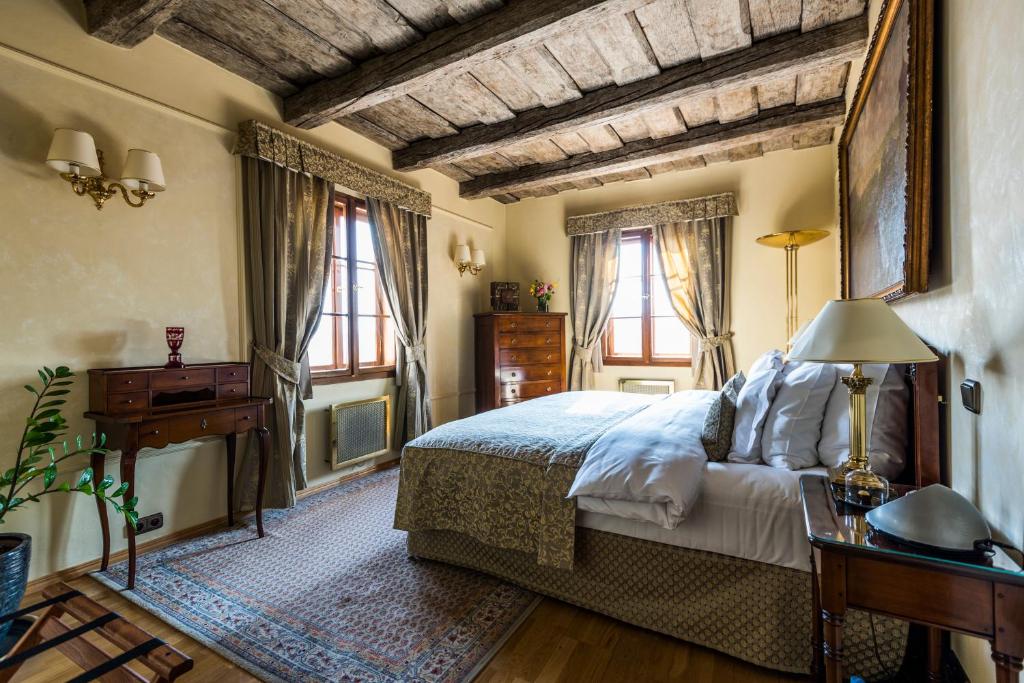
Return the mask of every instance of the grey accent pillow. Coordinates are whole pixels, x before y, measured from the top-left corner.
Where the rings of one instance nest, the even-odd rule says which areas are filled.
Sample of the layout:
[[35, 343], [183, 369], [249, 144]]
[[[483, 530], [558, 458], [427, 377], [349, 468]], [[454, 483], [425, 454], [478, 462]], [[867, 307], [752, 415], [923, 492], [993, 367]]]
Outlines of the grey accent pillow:
[[705, 418], [702, 433], [701, 440], [709, 460], [717, 462], [725, 460], [731, 449], [738, 397], [746, 379], [741, 371], [728, 380], [710, 406]]

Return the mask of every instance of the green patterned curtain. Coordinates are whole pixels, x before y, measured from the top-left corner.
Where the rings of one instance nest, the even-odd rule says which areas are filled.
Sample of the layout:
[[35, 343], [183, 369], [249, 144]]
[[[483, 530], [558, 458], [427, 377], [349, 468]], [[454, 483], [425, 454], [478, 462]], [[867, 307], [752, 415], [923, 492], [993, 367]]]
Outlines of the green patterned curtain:
[[656, 247], [673, 308], [685, 326], [699, 341], [699, 353], [694, 369], [695, 387], [719, 390], [735, 371], [730, 315], [730, 250], [731, 216], [657, 224], [654, 228]]
[[571, 236], [571, 260], [570, 323], [573, 335], [569, 363], [569, 390], [584, 390], [593, 388], [593, 373], [602, 371], [602, 358], [600, 339], [606, 327], [618, 279], [621, 230], [615, 229], [604, 232], [576, 235]]
[[[273, 397], [273, 404], [268, 407], [268, 426], [272, 434], [264, 505], [274, 508], [294, 506], [296, 491], [306, 487], [305, 426], [303, 398], [313, 397], [306, 351], [320, 318], [326, 287], [326, 274], [330, 259], [333, 183], [260, 159], [242, 157], [243, 189], [243, 215], [246, 258], [247, 295], [252, 318], [253, 351], [251, 388], [253, 395]], [[250, 507], [255, 503], [258, 461], [255, 440], [251, 438], [236, 479], [236, 507]]]

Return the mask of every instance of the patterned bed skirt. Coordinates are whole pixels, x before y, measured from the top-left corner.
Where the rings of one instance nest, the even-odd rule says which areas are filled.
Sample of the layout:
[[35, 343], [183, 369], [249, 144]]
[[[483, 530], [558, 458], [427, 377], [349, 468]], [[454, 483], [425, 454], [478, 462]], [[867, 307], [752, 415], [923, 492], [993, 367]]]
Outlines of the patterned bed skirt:
[[[530, 554], [491, 547], [464, 535], [448, 531], [417, 531], [408, 533], [409, 554], [479, 570], [549, 596], [742, 659], [750, 663], [785, 672], [810, 673], [812, 654], [811, 592], [810, 575], [804, 571], [578, 527], [574, 567], [571, 571], [538, 565]], [[847, 670], [871, 680], [893, 675], [899, 668], [905, 648], [908, 629], [906, 622], [874, 616], [874, 639], [868, 615], [851, 609], [846, 616], [843, 646]]]

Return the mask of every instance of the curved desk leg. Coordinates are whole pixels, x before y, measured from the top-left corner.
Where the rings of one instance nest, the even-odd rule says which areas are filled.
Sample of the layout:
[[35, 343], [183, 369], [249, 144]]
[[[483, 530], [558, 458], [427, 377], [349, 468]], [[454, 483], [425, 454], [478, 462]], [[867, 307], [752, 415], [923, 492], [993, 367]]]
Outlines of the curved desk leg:
[[261, 427], [256, 430], [256, 434], [259, 440], [259, 459], [256, 507], [256, 515], [258, 535], [260, 538], [264, 537], [263, 516], [263, 504], [267, 465], [270, 444], [269, 441], [270, 432], [266, 427]]
[[227, 519], [229, 527], [234, 525], [234, 505], [233, 496], [235, 469], [235, 463], [237, 436], [234, 432], [226, 435], [227, 467]]
[[[135, 466], [138, 449], [126, 446], [122, 451], [120, 462], [120, 471], [122, 482], [128, 484], [125, 496], [129, 500], [134, 497], [135, 477]], [[125, 519], [126, 532], [128, 544], [129, 560], [127, 586], [129, 590], [134, 589], [136, 570], [136, 529]]]
[[[102, 536], [102, 548], [101, 571], [107, 570], [109, 562], [110, 548], [110, 531], [109, 526], [108, 513], [105, 502], [97, 496], [95, 500], [99, 516]], [[94, 482], [101, 482], [105, 474], [105, 454], [101, 453], [93, 453], [90, 457], [90, 465], [93, 472]]]

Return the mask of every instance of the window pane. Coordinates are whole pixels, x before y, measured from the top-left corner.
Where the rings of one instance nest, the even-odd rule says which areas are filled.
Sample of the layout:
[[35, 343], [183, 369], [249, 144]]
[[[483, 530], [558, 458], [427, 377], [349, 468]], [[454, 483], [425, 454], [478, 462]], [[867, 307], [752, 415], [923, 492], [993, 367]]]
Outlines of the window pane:
[[326, 276], [327, 280], [323, 305], [323, 313], [330, 313], [337, 312], [336, 307], [336, 300], [334, 295], [336, 284], [335, 286], [334, 264], [335, 262], [332, 258], [332, 262], [328, 267]]
[[336, 204], [334, 231], [334, 256], [347, 257], [347, 225], [346, 204]]
[[359, 264], [357, 272], [357, 312], [361, 315], [384, 315], [387, 311], [387, 307], [384, 302], [378, 287], [376, 267]]
[[632, 277], [641, 277], [643, 265], [642, 258], [642, 242], [638, 239], [633, 240], [623, 240], [621, 244], [619, 274], [620, 279]]
[[653, 355], [663, 357], [690, 357], [690, 335], [677, 316], [653, 318]]
[[642, 277], [631, 277], [626, 279], [620, 279], [615, 294], [610, 315], [612, 317], [622, 317], [641, 316], [643, 304]]
[[651, 278], [650, 288], [652, 300], [652, 307], [651, 312], [652, 316], [676, 316], [670, 300], [666, 284], [660, 275]]
[[321, 316], [319, 325], [312, 338], [308, 351], [309, 364], [311, 368], [334, 368], [334, 343], [333, 316]]
[[642, 357], [642, 318], [619, 318], [609, 321], [609, 329], [611, 344], [611, 354], [617, 356], [629, 356]]
[[335, 259], [333, 265], [333, 286], [335, 311], [342, 314], [349, 314], [348, 275], [347, 260], [341, 259]]
[[375, 264], [375, 258], [371, 233], [371, 228], [364, 215], [357, 214], [356, 231], [356, 256], [357, 260]]
[[395, 365], [396, 361], [396, 345], [394, 327], [394, 322], [392, 318], [388, 317], [383, 319], [384, 323], [383, 328], [383, 337], [384, 365], [389, 366]]
[[358, 316], [358, 317], [359, 367], [366, 367], [383, 365], [380, 351], [378, 347], [378, 316]]

